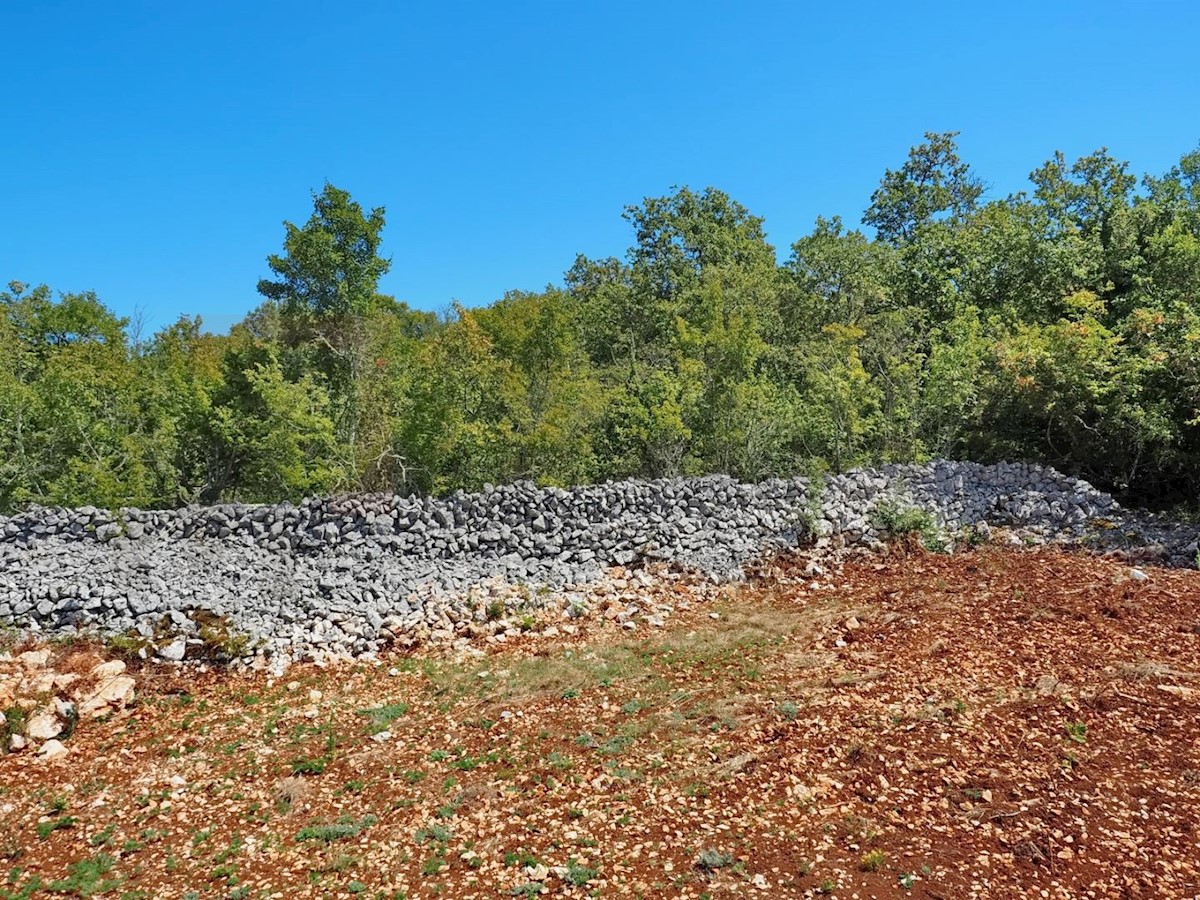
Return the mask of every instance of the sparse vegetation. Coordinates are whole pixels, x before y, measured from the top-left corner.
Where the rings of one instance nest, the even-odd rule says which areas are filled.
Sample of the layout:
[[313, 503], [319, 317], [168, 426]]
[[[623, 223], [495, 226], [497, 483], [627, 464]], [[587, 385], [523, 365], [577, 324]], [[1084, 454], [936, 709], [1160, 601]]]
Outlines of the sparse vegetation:
[[[1179, 769], [1171, 742], [1142, 742], [1136, 755], [1119, 751], [1166, 715], [1188, 727], [1195, 713], [1189, 698], [1200, 658], [1177, 638], [1167, 664], [1160, 649], [1179, 621], [1196, 621], [1197, 573], [1161, 570], [1130, 605], [1119, 565], [1048, 550], [1013, 553], [998, 544], [964, 556], [907, 552], [853, 560], [820, 578], [835, 587], [812, 589], [805, 556], [775, 562], [780, 579], [709, 590], [686, 579], [649, 588], [644, 602], [675, 609], [662, 628], [629, 633], [598, 614], [581, 622], [569, 645], [534, 634], [514, 646], [487, 645], [484, 657], [411, 651], [393, 660], [298, 669], [283, 682], [262, 673], [145, 680], [136, 715], [83, 723], [64, 764], [33, 764], [5, 755], [1, 775], [0, 859], [17, 874], [0, 883], [0, 899], [39, 897], [54, 882], [75, 897], [114, 881], [110, 896], [260, 896], [301, 891], [356, 896], [579, 893], [683, 893], [839, 896], [921, 892], [963, 897], [983, 877], [1013, 897], [1051, 885], [1103, 884], [1128, 847], [1106, 840], [1112, 826], [1190, 866], [1185, 812], [1200, 802], [1200, 777]], [[1083, 802], [1099, 781], [1106, 785], [1106, 804], [1089, 806], [1087, 859], [1061, 854], [1081, 840], [1065, 819], [1053, 847], [1037, 832], [999, 848], [981, 825], [998, 821], [1011, 834], [1036, 823], [1043, 791], [1069, 803]], [[1017, 634], [1028, 672], [1050, 672], [1071, 691], [1054, 697], [994, 683], [1013, 652], [995, 634]], [[1054, 642], [1064, 623], [1111, 608], [1102, 628], [1080, 633], [1065, 656]], [[1148, 784], [1179, 799], [1150, 818], [1125, 817]], [[1118, 708], [1092, 705], [1098, 684], [1123, 695]], [[896, 828], [896, 809], [928, 838], [915, 853], [908, 828]], [[1089, 715], [1105, 715], [1104, 754], [1085, 751], [1098, 740]], [[375, 727], [398, 724], [395, 740], [371, 741]], [[945, 802], [897, 807], [898, 798], [940, 796]], [[970, 861], [985, 850], [996, 861], [984, 874]], [[379, 678], [383, 666], [407, 677]], [[613, 854], [621, 842], [642, 852]]]

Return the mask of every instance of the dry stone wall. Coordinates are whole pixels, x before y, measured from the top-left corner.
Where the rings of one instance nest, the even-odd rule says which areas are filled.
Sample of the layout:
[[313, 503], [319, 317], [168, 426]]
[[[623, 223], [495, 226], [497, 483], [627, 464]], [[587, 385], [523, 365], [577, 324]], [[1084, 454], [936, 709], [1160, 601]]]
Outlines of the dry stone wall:
[[[84, 631], [144, 634], [166, 658], [182, 658], [205, 620], [216, 616], [266, 654], [360, 654], [414, 630], [454, 632], [464, 620], [480, 620], [494, 603], [532, 603], [602, 579], [611, 566], [635, 567], [657, 561], [704, 573], [715, 581], [739, 578], [744, 563], [815, 533], [830, 541], [869, 545], [880, 541], [876, 510], [881, 503], [925, 508], [948, 533], [994, 525], [1015, 526], [1033, 540], [1092, 540], [1110, 545], [1127, 542], [1127, 515], [1108, 495], [1051, 469], [1022, 464], [992, 465], [942, 461], [851, 472], [814, 483], [802, 478], [747, 484], [724, 476], [603, 483], [566, 490], [519, 483], [436, 499], [378, 495], [306, 500], [297, 505], [232, 505], [159, 511], [40, 508], [0, 521], [0, 623], [56, 635]], [[1187, 561], [1195, 551], [1195, 532], [1140, 521], [1139, 544], [1159, 543], [1165, 561]]]

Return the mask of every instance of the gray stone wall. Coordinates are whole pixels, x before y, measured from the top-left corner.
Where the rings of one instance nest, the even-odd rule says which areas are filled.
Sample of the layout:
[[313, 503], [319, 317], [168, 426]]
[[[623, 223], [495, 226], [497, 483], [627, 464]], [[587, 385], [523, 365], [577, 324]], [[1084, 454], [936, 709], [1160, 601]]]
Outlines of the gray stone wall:
[[[1036, 539], [1083, 539], [1099, 519], [1124, 521], [1125, 514], [1110, 496], [1050, 469], [1022, 464], [982, 465], [941, 461], [846, 473], [814, 485], [801, 478], [750, 484], [721, 476], [608, 483], [563, 490], [520, 483], [435, 499], [376, 495], [306, 500], [297, 505], [231, 505], [163, 511], [75, 509], [37, 509], [0, 521], [0, 623], [51, 633], [193, 633], [199, 609], [223, 617], [269, 652], [366, 653], [387, 639], [419, 627], [456, 625], [455, 616], [480, 618], [487, 597], [512, 597], [502, 586], [527, 584], [526, 598], [597, 581], [611, 567], [662, 561], [706, 573], [715, 580], [738, 578], [744, 563], [774, 548], [790, 546], [812, 531], [838, 542], [871, 544], [879, 541], [874, 512], [880, 502], [923, 507], [950, 533], [981, 523], [1018, 527]], [[1186, 550], [1182, 536], [1173, 532], [1171, 552]]]

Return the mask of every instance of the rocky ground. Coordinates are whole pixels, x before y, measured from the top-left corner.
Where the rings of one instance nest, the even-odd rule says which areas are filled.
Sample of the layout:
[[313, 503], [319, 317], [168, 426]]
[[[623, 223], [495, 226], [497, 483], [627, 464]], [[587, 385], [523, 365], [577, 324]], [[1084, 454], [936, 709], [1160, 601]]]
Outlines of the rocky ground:
[[[1200, 573], [997, 542], [949, 555], [902, 549], [845, 558], [844, 567], [793, 555], [763, 566], [746, 584], [718, 586], [690, 574], [625, 572], [598, 586], [589, 613], [572, 618], [551, 607], [513, 628], [460, 643], [394, 648], [373, 661], [295, 666], [281, 677], [135, 661], [123, 672], [90, 644], [12, 646], [1, 665], [10, 711], [70, 730], [0, 757], [0, 897], [588, 897], [1200, 897]], [[98, 706], [103, 683], [132, 678]], [[74, 718], [57, 715], [66, 702], [80, 710]]]

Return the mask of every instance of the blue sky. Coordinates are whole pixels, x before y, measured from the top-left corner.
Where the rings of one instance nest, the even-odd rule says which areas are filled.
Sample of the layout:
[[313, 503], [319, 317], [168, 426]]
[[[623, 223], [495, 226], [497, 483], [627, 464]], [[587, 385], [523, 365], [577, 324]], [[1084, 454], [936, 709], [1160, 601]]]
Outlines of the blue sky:
[[621, 208], [680, 184], [721, 187], [762, 217], [781, 256], [821, 213], [857, 221], [886, 166], [897, 166], [926, 130], [959, 130], [962, 153], [998, 195], [1024, 187], [1026, 174], [1058, 148], [1073, 157], [1105, 145], [1139, 172], [1162, 172], [1200, 142], [1200, 86], [1195, 53], [1200, 5], [1193, 2], [838, 3], [758, 2], [356, 2], [30, 0], [0, 4], [0, 108], [5, 126], [0, 142], [0, 283], [16, 279], [70, 291], [91, 289], [124, 315], [140, 311], [151, 331], [188, 312], [222, 331], [260, 301], [253, 287], [282, 243], [282, 220], [304, 221], [311, 210], [311, 192], [329, 179], [365, 205], [387, 208], [385, 247], [394, 265], [381, 287], [420, 308], [443, 309], [454, 298], [471, 306], [559, 280], [576, 255], [621, 255], [632, 239]]

